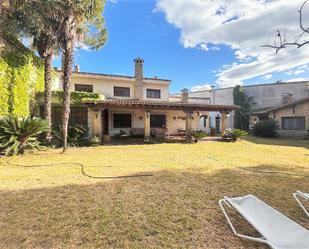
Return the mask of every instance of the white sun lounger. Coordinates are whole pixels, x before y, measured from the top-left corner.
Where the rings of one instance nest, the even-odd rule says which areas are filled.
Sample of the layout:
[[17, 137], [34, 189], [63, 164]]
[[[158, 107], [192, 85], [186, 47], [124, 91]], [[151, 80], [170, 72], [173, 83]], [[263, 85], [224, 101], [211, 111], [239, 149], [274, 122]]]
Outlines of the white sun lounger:
[[300, 191], [298, 191], [292, 195], [294, 196], [294, 197], [300, 206], [308, 217], [309, 217], [309, 213], [301, 202], [298, 198], [298, 196], [303, 198], [305, 201], [309, 201], [309, 193], [304, 193]]
[[[225, 197], [218, 202], [234, 234], [239, 237], [257, 242], [266, 244], [274, 249], [309, 249], [309, 231], [284, 215], [271, 207], [253, 195], [247, 195], [247, 196], [232, 198]], [[236, 231], [231, 221], [224, 208], [224, 204], [231, 208], [232, 207], [236, 209], [262, 236], [261, 238], [257, 238], [246, 235], [240, 234]]]

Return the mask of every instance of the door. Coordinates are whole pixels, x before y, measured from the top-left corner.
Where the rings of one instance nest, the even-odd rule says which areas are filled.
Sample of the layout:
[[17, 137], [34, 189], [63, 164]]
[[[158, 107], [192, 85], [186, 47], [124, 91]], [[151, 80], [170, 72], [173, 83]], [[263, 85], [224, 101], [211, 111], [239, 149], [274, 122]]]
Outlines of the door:
[[108, 109], [104, 109], [102, 112], [102, 117], [101, 115], [102, 121], [102, 135], [109, 135], [109, 113]]
[[215, 126], [216, 130], [216, 133], [220, 133], [220, 118], [218, 115], [215, 120], [215, 124], [216, 128]]

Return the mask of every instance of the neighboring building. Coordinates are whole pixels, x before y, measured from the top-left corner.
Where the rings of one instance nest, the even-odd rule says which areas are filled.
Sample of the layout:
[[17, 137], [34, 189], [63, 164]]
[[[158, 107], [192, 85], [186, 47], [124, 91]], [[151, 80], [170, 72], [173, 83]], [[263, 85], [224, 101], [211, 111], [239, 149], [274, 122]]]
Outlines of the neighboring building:
[[[251, 114], [249, 117], [249, 128], [260, 119], [270, 118], [268, 117], [274, 118], [279, 121], [280, 127], [280, 133], [283, 135], [292, 135], [299, 136], [302, 134], [307, 134], [309, 118], [307, 108], [309, 108], [308, 101], [304, 101], [309, 97], [309, 82], [305, 81], [293, 82], [265, 84], [254, 85], [248, 86], [244, 86], [244, 92], [249, 97], [253, 97], [255, 103]], [[233, 91], [234, 87], [230, 87], [228, 88], [216, 89], [189, 93], [189, 96], [198, 96], [212, 99], [212, 104], [227, 105], [233, 105]], [[210, 112], [210, 125], [214, 127], [220, 127], [220, 123], [221, 117], [220, 113]], [[233, 127], [234, 111], [229, 114], [227, 125], [229, 127]], [[289, 122], [296, 122], [295, 126], [288, 128], [285, 124], [287, 121], [282, 122], [282, 118], [285, 120], [295, 120]], [[288, 111], [290, 107], [296, 105], [297, 114]], [[279, 108], [280, 115], [274, 116], [272, 114], [275, 108]]]
[[305, 137], [309, 135], [309, 97], [304, 98], [284, 104], [279, 105], [260, 112], [255, 115], [251, 115], [252, 122], [255, 122], [260, 119], [271, 118], [277, 120], [279, 124], [280, 129], [279, 131], [280, 135], [284, 136], [301, 137]]
[[[219, 111], [223, 117], [237, 107], [230, 105], [215, 105], [206, 99], [200, 98], [193, 99], [188, 97], [188, 92], [185, 88], [183, 93], [176, 98], [170, 97], [169, 92], [170, 80], [154, 78], [145, 78], [143, 75], [143, 61], [140, 57], [135, 59], [135, 76], [125, 76], [83, 72], [80, 72], [78, 67], [72, 72], [71, 91], [92, 92], [102, 94], [102, 101], [87, 101], [82, 105], [76, 106], [72, 106], [70, 120], [71, 124], [81, 124], [89, 127], [89, 136], [101, 136], [103, 135], [112, 136], [124, 131], [128, 134], [137, 134], [147, 137], [151, 131], [164, 130], [167, 135], [177, 135], [182, 129], [200, 128], [201, 119], [208, 117], [210, 111]], [[59, 111], [60, 106], [53, 108], [52, 116], [54, 125], [61, 123], [61, 111]], [[58, 77], [54, 82], [53, 90], [62, 90], [61, 71], [58, 71]], [[224, 130], [226, 126], [226, 119], [225, 117], [220, 130]]]

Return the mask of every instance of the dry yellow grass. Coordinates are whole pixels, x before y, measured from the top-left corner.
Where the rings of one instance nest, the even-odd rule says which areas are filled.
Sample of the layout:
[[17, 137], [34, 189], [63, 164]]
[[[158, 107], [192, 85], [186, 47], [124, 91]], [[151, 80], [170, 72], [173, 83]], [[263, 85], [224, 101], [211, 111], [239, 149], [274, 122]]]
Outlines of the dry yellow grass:
[[[0, 248], [265, 248], [260, 245], [241, 240], [233, 236], [217, 204], [218, 200], [223, 196], [238, 196], [250, 193], [254, 194], [307, 228], [309, 224], [301, 210], [292, 198], [292, 194], [296, 189], [309, 191], [309, 141], [257, 139], [249, 137], [245, 140], [234, 143], [208, 142], [189, 145], [183, 144], [136, 145], [124, 146], [105, 146], [89, 148], [70, 148], [67, 154], [60, 154], [60, 150], [50, 150], [30, 155], [7, 158], [0, 158]], [[92, 179], [81, 174], [80, 167], [71, 163], [84, 163], [86, 173], [95, 176], [127, 175], [146, 172], [154, 174], [150, 177], [120, 179]], [[69, 163], [65, 165], [40, 167], [19, 167], [11, 164], [33, 165], [50, 164], [54, 163]], [[237, 166], [255, 170], [278, 171], [285, 174], [263, 173], [241, 170]], [[240, 230], [247, 230], [249, 226], [235, 216]]]

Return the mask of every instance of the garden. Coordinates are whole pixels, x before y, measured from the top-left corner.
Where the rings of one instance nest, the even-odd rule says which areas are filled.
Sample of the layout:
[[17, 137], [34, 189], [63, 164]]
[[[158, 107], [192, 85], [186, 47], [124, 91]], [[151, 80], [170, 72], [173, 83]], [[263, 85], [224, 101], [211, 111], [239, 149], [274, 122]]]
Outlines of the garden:
[[[308, 140], [272, 139], [246, 136], [234, 143], [210, 142], [202, 142], [190, 144], [165, 144], [105, 146], [70, 148], [64, 155], [61, 149], [49, 149], [20, 156], [0, 157], [0, 248], [191, 248], [266, 248], [260, 245], [239, 239], [233, 235], [218, 205], [218, 200], [224, 196], [239, 196], [251, 193], [255, 195], [308, 229], [309, 223], [292, 196], [293, 191], [309, 189], [309, 169]], [[235, 222], [240, 231], [253, 234], [248, 225], [235, 215]]]

